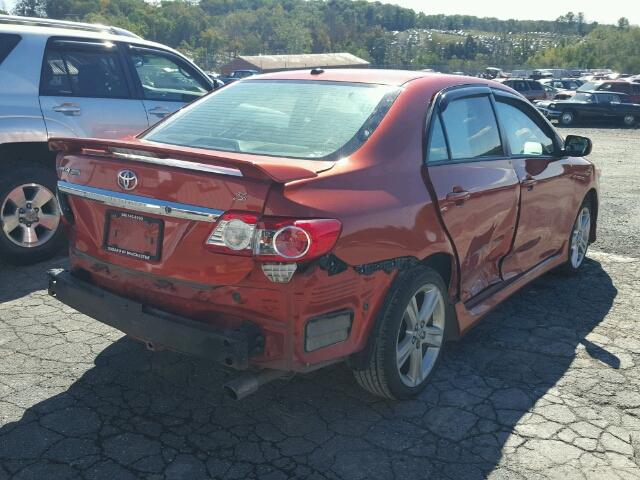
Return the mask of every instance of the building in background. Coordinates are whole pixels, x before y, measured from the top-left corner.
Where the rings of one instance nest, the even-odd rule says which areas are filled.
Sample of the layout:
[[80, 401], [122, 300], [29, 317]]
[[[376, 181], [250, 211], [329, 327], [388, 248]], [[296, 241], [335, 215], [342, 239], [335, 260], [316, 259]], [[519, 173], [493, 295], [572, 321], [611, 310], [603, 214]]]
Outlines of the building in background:
[[254, 70], [261, 73], [310, 68], [369, 68], [369, 62], [349, 53], [328, 53], [324, 54], [305, 54], [283, 55], [265, 55], [249, 56], [241, 55], [225, 65], [221, 67], [222, 75], [230, 75], [233, 71], [242, 70]]

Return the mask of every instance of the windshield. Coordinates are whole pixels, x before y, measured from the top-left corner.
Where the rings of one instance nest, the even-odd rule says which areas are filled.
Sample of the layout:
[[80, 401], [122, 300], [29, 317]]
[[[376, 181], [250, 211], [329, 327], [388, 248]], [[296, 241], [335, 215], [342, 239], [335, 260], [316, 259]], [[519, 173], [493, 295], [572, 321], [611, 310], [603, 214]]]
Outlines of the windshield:
[[583, 84], [578, 88], [578, 91], [592, 91], [597, 90], [598, 84], [594, 82], [587, 82]]
[[307, 159], [334, 159], [351, 154], [368, 138], [380, 122], [399, 93], [396, 87], [338, 82], [246, 80], [224, 88], [186, 108], [149, 131], [143, 138], [155, 142], [206, 149]]
[[582, 102], [591, 103], [595, 101], [592, 94], [588, 93], [576, 93], [570, 100], [570, 101], [577, 102]]

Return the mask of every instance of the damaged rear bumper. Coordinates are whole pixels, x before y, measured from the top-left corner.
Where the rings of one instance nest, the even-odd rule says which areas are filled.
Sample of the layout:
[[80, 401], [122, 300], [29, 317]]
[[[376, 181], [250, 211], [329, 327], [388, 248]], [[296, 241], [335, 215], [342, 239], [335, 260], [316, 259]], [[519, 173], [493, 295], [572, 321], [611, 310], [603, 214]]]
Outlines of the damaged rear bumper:
[[206, 324], [164, 311], [111, 293], [75, 276], [69, 271], [57, 269], [48, 271], [49, 285], [49, 294], [65, 304], [105, 324], [113, 327], [137, 339], [158, 347], [214, 361], [236, 369], [246, 369], [249, 365], [249, 357], [262, 354], [264, 346], [264, 338], [256, 325], [246, 322], [234, 330], [221, 330]]

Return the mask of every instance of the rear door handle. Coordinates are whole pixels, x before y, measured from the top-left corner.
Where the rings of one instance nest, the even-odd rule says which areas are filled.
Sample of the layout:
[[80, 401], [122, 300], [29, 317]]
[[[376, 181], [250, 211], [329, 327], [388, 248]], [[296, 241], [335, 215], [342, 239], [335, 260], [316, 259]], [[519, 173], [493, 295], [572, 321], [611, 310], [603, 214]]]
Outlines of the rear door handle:
[[455, 191], [447, 193], [446, 197], [446, 201], [453, 202], [458, 205], [462, 204], [466, 201], [470, 199], [471, 195], [469, 191], [460, 190], [462, 191]]
[[521, 183], [522, 186], [527, 188], [527, 190], [532, 190], [534, 186], [538, 183], [538, 180], [537, 180], [533, 178], [529, 177], [524, 180]]
[[148, 113], [162, 118], [170, 114], [171, 112], [165, 108], [163, 107], [156, 107], [149, 110], [148, 109]]
[[78, 104], [72, 103], [62, 103], [62, 104], [54, 106], [53, 110], [57, 112], [62, 113], [66, 115], [78, 115], [81, 113], [81, 109]]

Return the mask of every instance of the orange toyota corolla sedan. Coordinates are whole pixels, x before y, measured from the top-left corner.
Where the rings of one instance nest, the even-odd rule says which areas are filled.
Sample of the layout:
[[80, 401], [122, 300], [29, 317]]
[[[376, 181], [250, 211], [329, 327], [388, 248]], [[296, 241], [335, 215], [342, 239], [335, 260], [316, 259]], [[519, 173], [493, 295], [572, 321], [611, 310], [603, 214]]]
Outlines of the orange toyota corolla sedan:
[[361, 386], [378, 395], [403, 400], [423, 390], [441, 357], [445, 341], [460, 337], [491, 309], [538, 276], [556, 267], [577, 272], [595, 235], [598, 210], [598, 172], [585, 157], [592, 149], [589, 139], [572, 135], [563, 140], [534, 106], [508, 87], [488, 80], [419, 72], [317, 69], [256, 76], [235, 83], [200, 99], [137, 137], [123, 141], [92, 139], [56, 139], [49, 146], [58, 152], [58, 196], [70, 237], [70, 271], [50, 271], [50, 293], [66, 304], [145, 343], [151, 349], [167, 349], [203, 357], [247, 373], [226, 384], [229, 393], [240, 399], [262, 384], [289, 372], [308, 372], [338, 361], [347, 361]]

